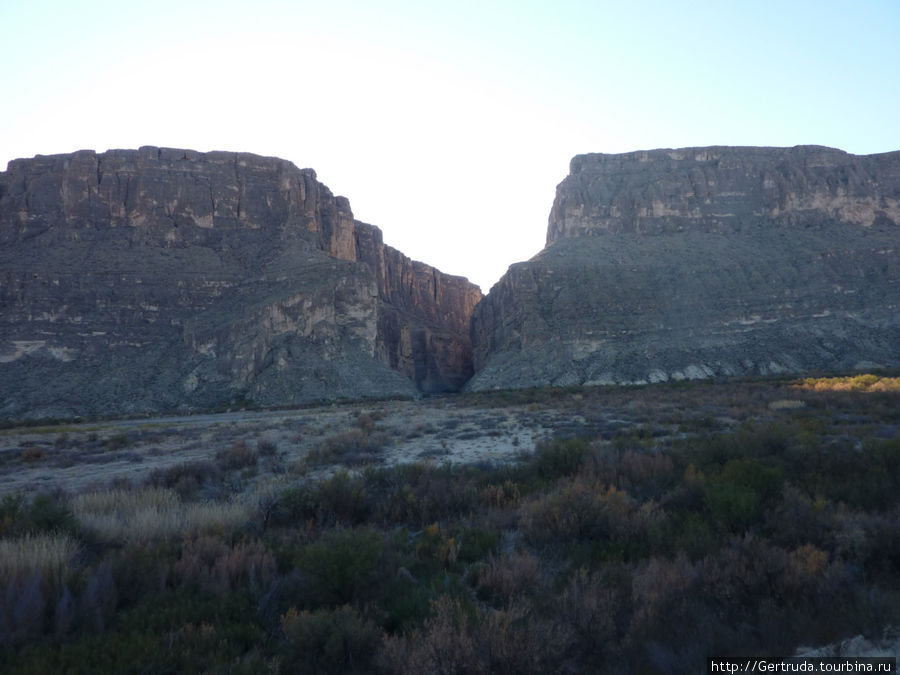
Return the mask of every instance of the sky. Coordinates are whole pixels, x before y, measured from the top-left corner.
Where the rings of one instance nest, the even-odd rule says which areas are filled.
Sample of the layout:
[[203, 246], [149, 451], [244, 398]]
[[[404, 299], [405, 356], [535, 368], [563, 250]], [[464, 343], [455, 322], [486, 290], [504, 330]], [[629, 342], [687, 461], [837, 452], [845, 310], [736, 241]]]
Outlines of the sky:
[[900, 149], [900, 0], [616, 0], [497, 0], [439, 2], [404, 0], [102, 1], [0, 0], [0, 48], [4, 64], [0, 85], [0, 171], [15, 157], [144, 146], [240, 151], [280, 157], [316, 170], [320, 181], [349, 200], [356, 218], [381, 227], [386, 243], [445, 272], [465, 276], [488, 291], [512, 263], [533, 257], [543, 247], [556, 185], [567, 176], [569, 160], [576, 154], [709, 145], [824, 145], [863, 155]]

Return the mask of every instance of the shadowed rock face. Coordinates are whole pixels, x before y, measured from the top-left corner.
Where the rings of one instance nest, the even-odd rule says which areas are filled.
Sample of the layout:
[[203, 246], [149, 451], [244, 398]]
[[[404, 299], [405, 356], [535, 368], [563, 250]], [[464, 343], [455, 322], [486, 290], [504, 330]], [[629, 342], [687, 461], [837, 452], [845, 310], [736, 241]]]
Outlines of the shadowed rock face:
[[374, 273], [378, 292], [378, 323], [375, 349], [379, 359], [413, 379], [421, 390], [428, 392], [458, 391], [473, 374], [472, 352], [468, 329], [472, 311], [482, 297], [480, 290], [464, 278], [445, 274], [430, 266], [410, 259], [394, 248], [383, 244], [381, 232], [378, 228], [356, 221], [356, 248], [358, 259], [366, 263]]
[[547, 385], [634, 383], [756, 373], [760, 374], [900, 365], [900, 152], [861, 157], [821, 147], [789, 148], [699, 148], [574, 157], [569, 175], [558, 187], [550, 218], [546, 248], [530, 261], [514, 265], [473, 313], [472, 330], [476, 374], [469, 389]]
[[[348, 202], [317, 181], [315, 172], [279, 159], [236, 153], [204, 153], [148, 147], [97, 154], [91, 151], [12, 162], [0, 179], [0, 381], [3, 391], [0, 417], [89, 415], [215, 407], [248, 401], [273, 405], [343, 397], [381, 396], [457, 389], [472, 372], [467, 313], [481, 296], [477, 288], [460, 277], [448, 277], [383, 245], [379, 229], [354, 221]], [[414, 284], [431, 283], [421, 291]]]

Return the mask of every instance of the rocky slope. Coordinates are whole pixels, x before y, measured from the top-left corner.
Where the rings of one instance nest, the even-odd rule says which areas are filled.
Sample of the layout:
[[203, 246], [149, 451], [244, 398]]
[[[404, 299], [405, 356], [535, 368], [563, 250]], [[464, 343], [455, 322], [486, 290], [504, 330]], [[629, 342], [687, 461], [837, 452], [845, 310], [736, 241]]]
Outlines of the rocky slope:
[[756, 373], [760, 374], [900, 365], [900, 152], [858, 157], [834, 149], [810, 146], [790, 148], [695, 148], [574, 157], [569, 175], [559, 186], [548, 224], [547, 247], [532, 260], [514, 265], [473, 313], [472, 332], [476, 373], [469, 389], [589, 383], [633, 383]]
[[476, 286], [409, 259], [383, 243], [379, 229], [355, 221], [347, 200], [334, 195], [316, 179], [315, 172], [279, 159], [224, 152], [207, 153], [146, 147], [100, 153], [88, 152], [12, 161], [0, 181], [0, 417], [90, 415], [202, 408], [244, 403], [283, 404], [341, 397], [378, 396], [456, 389], [472, 374], [467, 315], [481, 296]]

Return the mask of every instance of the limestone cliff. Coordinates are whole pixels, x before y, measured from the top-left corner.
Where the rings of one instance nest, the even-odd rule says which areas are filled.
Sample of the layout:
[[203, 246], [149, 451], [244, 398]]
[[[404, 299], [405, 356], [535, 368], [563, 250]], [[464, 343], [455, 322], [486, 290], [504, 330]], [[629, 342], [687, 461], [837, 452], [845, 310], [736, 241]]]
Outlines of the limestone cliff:
[[468, 386], [472, 389], [578, 383], [631, 383], [754, 373], [771, 373], [900, 365], [900, 152], [860, 157], [822, 147], [770, 148], [713, 147], [574, 157], [569, 176], [559, 185], [550, 216], [546, 248], [530, 261], [514, 265], [473, 313], [472, 332], [476, 375]]
[[900, 223], [900, 152], [859, 156], [820, 146], [800, 146], [792, 148], [742, 147], [719, 147], [642, 151], [616, 155], [602, 154], [579, 155], [571, 160], [569, 176], [558, 186], [548, 225], [547, 246], [563, 238], [588, 234], [633, 232], [646, 234], [683, 231], [736, 232], [755, 224], [802, 226], [831, 222], [866, 226]]
[[[241, 153], [207, 153], [147, 147], [99, 154], [90, 151], [11, 162], [0, 178], [0, 384], [3, 388], [0, 417], [88, 415], [204, 408], [249, 402], [273, 405], [331, 398], [414, 394], [414, 379], [428, 392], [457, 388], [471, 366], [447, 357], [439, 339], [427, 340], [407, 356], [428, 365], [421, 377], [398, 354], [406, 354], [402, 341], [389, 331], [394, 315], [402, 313], [409, 336], [434, 335], [470, 353], [466, 320], [460, 321], [460, 308], [471, 307], [475, 286], [408, 260], [382, 243], [378, 229], [355, 222], [347, 199], [334, 196], [311, 169], [299, 169], [287, 161]], [[391, 289], [389, 280], [409, 278], [412, 268], [420, 271], [413, 281], [445, 279], [440, 292]], [[356, 242], [374, 239], [378, 240], [360, 252]]]
[[381, 360], [413, 379], [423, 392], [458, 391], [473, 374], [471, 343], [469, 336], [469, 322], [472, 311], [482, 296], [479, 289], [462, 277], [447, 275], [432, 267], [410, 259], [399, 251], [383, 244], [381, 231], [374, 226], [356, 222], [356, 248], [358, 259], [368, 264], [374, 273], [378, 290], [378, 323], [376, 352]]

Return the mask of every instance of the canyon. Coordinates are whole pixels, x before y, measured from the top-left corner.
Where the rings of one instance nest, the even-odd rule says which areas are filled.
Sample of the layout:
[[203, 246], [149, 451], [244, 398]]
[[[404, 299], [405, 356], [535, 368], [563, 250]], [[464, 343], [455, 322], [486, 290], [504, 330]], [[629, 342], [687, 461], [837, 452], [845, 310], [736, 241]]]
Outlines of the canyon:
[[299, 169], [288, 161], [249, 154], [142, 147], [138, 150], [88, 151], [12, 161], [0, 178], [0, 381], [4, 393], [0, 417], [92, 416], [209, 409], [241, 405], [285, 405], [342, 398], [408, 396], [458, 389], [473, 373], [467, 319], [482, 293], [471, 283], [412, 260], [384, 243], [379, 228], [354, 220], [348, 200], [332, 194], [311, 169]]
[[11, 161], [0, 185], [0, 419], [150, 414], [261, 406], [287, 406], [324, 401], [545, 386], [626, 385], [705, 378], [900, 367], [900, 152], [860, 156], [814, 145], [789, 148], [706, 147], [575, 156], [551, 207], [545, 247], [528, 261], [513, 264], [487, 296], [463, 277], [448, 275], [385, 244], [380, 228], [355, 219], [349, 202], [320, 183], [315, 172], [284, 160], [245, 153], [192, 151], [152, 147], [36, 157]]

